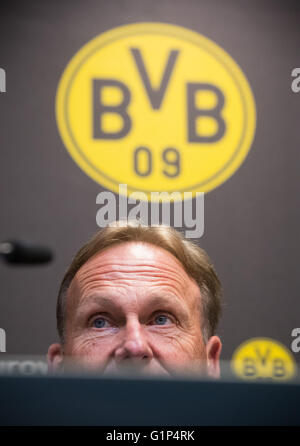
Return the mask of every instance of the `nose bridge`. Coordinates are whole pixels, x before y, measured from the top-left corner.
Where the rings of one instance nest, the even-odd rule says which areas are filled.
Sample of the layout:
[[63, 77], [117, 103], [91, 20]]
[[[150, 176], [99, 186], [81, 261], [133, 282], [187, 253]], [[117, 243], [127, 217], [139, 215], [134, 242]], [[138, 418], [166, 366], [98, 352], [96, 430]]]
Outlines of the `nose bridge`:
[[152, 357], [151, 349], [148, 343], [145, 327], [141, 324], [136, 315], [129, 315], [126, 321], [126, 324], [123, 331], [123, 336], [120, 344], [116, 350], [115, 355], [117, 359], [126, 359], [130, 358], [149, 359]]
[[143, 326], [140, 322], [137, 317], [133, 316], [135, 317], [130, 318], [130, 316], [127, 321], [126, 328], [126, 333], [125, 335], [126, 339], [126, 343], [134, 343], [140, 346], [141, 348], [145, 343], [146, 345], [146, 337], [145, 330]]

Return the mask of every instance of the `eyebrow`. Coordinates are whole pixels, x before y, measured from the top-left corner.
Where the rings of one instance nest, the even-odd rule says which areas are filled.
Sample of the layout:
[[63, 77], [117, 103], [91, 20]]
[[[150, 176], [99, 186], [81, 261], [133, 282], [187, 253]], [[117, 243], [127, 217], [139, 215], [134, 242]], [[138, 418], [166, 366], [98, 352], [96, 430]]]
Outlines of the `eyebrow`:
[[[184, 316], [190, 316], [190, 311], [180, 298], [174, 294], [163, 293], [161, 294], [156, 294], [150, 295], [146, 302], [145, 301], [144, 307], [149, 306], [169, 305], [174, 307], [175, 309], [180, 310], [186, 315]], [[95, 294], [91, 294], [86, 297], [83, 302], [78, 305], [77, 310], [79, 312], [84, 311], [85, 307], [88, 307], [93, 304], [97, 304], [98, 306], [102, 306], [108, 309], [120, 311], [123, 306], [114, 301], [114, 294], [110, 297], [106, 295]]]

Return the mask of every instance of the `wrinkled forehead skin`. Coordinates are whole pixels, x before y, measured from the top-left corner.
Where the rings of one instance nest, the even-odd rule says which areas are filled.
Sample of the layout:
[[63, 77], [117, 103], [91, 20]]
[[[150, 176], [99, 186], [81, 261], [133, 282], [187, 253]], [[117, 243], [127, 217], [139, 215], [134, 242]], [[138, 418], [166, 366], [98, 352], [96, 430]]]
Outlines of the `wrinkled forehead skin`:
[[109, 292], [109, 296], [128, 311], [138, 311], [141, 306], [150, 294], [155, 296], [163, 293], [174, 297], [174, 301], [181, 303], [191, 317], [200, 320], [200, 304], [201, 294], [198, 286], [194, 279], [187, 274], [182, 265], [171, 253], [159, 247], [147, 243], [137, 242], [126, 242], [106, 249], [90, 258], [78, 271], [70, 285], [67, 295], [66, 311], [67, 315], [66, 326], [67, 331], [77, 307], [83, 303], [96, 293], [104, 293]]

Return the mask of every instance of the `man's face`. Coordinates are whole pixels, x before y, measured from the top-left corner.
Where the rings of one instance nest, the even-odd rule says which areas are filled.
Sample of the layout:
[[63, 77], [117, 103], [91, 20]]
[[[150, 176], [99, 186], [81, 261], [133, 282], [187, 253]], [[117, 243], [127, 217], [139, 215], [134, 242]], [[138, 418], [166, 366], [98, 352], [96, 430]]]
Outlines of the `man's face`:
[[222, 342], [214, 335], [205, 346], [201, 330], [201, 293], [195, 281], [187, 275], [179, 261], [167, 251], [153, 245], [137, 242], [128, 242], [110, 248], [94, 256], [79, 269], [68, 290], [66, 310], [65, 343], [63, 347], [58, 343], [49, 347], [48, 358], [50, 364], [58, 364], [67, 356], [103, 374], [124, 371], [127, 366], [133, 366], [138, 372], [154, 374], [171, 374], [192, 371], [200, 371], [207, 367], [209, 374], [219, 376], [219, 365], [218, 361]]

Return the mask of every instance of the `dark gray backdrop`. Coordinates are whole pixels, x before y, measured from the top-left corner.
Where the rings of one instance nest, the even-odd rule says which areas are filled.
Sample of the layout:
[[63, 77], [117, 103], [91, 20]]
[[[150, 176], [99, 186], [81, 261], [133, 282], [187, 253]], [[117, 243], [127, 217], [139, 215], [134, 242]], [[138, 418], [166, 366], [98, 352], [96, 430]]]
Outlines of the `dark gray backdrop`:
[[[257, 129], [252, 149], [240, 169], [227, 182], [205, 196], [205, 232], [200, 241], [213, 260], [224, 287], [226, 306], [219, 330], [223, 343], [223, 359], [229, 359], [237, 346], [244, 340], [258, 336], [270, 337], [283, 343], [290, 349], [292, 328], [300, 326], [299, 275], [299, 209], [300, 95], [291, 91], [291, 70], [300, 65], [300, 3], [296, 1], [153, 0], [55, 1], [0, 2], [0, 66], [7, 71], [7, 93], [0, 94], [1, 194], [0, 240], [15, 237], [47, 244], [56, 252], [55, 262], [44, 267], [11, 268], [1, 263], [0, 326], [7, 331], [7, 352], [13, 354], [44, 354], [50, 343], [57, 339], [55, 316], [56, 294], [64, 271], [78, 247], [96, 230], [96, 196], [102, 189], [75, 164], [64, 147], [56, 127], [54, 104], [58, 81], [68, 61], [84, 44], [97, 35], [116, 26], [143, 21], [159, 21], [187, 27], [211, 39], [224, 48], [236, 61], [249, 79], [256, 100], [257, 112]], [[299, 362], [300, 353], [294, 355]]]

